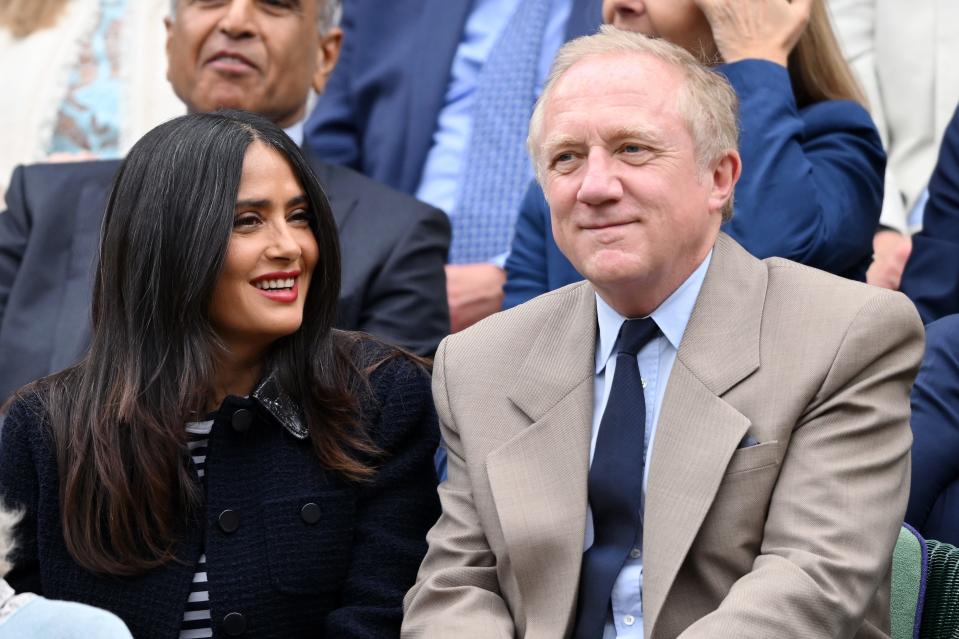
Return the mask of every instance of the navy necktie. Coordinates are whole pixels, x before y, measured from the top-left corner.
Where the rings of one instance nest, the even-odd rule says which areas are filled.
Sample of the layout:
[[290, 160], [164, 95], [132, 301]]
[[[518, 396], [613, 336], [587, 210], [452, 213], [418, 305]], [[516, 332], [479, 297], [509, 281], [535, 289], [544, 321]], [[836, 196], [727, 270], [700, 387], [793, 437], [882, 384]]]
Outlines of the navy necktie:
[[520, 203], [533, 174], [525, 145], [529, 118], [535, 101], [538, 70], [543, 38], [550, 14], [552, 0], [521, 0], [482, 68], [477, 83], [472, 110], [471, 133], [456, 210], [451, 217], [452, 233], [449, 262], [454, 264], [484, 262], [508, 251]]
[[588, 497], [593, 519], [594, 538], [592, 546], [584, 553], [580, 579], [576, 626], [573, 635], [574, 639], [597, 639], [602, 638], [609, 608], [612, 587], [631, 549], [642, 542], [642, 487], [644, 470], [645, 400], [636, 356], [640, 349], [659, 334], [659, 329], [651, 318], [624, 321], [618, 337], [616, 366], [606, 407], [602, 417], [588, 478]]

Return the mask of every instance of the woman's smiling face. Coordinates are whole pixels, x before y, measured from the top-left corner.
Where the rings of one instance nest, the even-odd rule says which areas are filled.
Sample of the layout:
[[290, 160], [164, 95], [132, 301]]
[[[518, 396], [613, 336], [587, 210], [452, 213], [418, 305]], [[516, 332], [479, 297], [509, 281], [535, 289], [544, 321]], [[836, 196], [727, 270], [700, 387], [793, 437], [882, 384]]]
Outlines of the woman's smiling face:
[[312, 213], [305, 192], [287, 160], [280, 153], [255, 140], [246, 151], [237, 197], [233, 227], [223, 267], [216, 284], [209, 309], [210, 322], [229, 349], [233, 352], [264, 348], [277, 339], [296, 332], [302, 323], [304, 304], [319, 251], [311, 224]]

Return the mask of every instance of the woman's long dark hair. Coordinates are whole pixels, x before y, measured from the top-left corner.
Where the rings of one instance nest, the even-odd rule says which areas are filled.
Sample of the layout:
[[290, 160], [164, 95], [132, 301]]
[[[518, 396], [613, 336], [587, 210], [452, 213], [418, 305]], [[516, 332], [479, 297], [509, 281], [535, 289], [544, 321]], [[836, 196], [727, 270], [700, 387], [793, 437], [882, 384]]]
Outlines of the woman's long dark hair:
[[337, 232], [326, 197], [298, 147], [276, 125], [249, 113], [229, 111], [182, 116], [155, 128], [134, 146], [119, 170], [104, 219], [93, 297], [92, 340], [88, 354], [78, 365], [47, 380], [46, 407], [55, 438], [60, 476], [60, 501], [66, 545], [75, 560], [89, 570], [119, 575], [139, 573], [174, 559], [174, 547], [201, 504], [200, 492], [191, 473], [184, 423], [204, 413], [212, 397], [215, 362], [224, 347], [206, 314], [230, 240], [245, 153], [252, 142], [262, 143], [287, 159], [307, 198], [320, 255], [308, 291], [300, 330], [273, 343], [264, 364], [277, 372], [282, 386], [303, 407], [315, 452], [325, 466], [351, 479], [367, 479], [374, 470], [360, 460], [377, 451], [360, 426], [358, 397], [365, 376], [351, 363], [351, 339], [333, 328], [340, 286], [340, 262]]

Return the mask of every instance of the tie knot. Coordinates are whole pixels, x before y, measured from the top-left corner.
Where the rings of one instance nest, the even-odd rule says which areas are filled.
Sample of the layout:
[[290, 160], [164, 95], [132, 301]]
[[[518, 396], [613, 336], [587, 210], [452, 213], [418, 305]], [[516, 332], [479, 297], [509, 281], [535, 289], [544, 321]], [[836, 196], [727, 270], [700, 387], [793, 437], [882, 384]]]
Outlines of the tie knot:
[[617, 353], [627, 353], [635, 356], [647, 343], [659, 335], [660, 331], [654, 320], [650, 317], [639, 319], [629, 319], [625, 321], [621, 327], [617, 343]]

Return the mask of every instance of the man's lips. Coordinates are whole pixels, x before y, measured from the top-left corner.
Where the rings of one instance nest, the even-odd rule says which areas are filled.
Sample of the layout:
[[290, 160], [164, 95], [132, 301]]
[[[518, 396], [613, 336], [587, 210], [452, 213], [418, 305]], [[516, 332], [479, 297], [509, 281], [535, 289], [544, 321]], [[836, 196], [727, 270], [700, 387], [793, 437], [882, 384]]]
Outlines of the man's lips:
[[236, 74], [240, 74], [247, 73], [258, 70], [257, 66], [246, 57], [236, 51], [226, 50], [221, 50], [208, 58], [205, 64], [219, 71]]
[[581, 230], [594, 231], [599, 231], [623, 227], [633, 223], [633, 220], [626, 220], [628, 221], [614, 222], [607, 222], [599, 224], [595, 223], [585, 224], [580, 226]]

